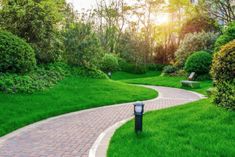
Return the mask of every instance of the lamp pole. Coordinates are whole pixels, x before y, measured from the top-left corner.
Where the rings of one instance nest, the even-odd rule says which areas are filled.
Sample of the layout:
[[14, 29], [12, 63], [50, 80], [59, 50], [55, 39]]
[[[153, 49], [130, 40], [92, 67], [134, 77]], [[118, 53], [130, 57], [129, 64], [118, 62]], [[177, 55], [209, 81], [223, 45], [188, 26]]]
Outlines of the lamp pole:
[[134, 107], [135, 123], [135, 131], [137, 134], [142, 132], [143, 130], [143, 118], [144, 108], [144, 104], [141, 102], [136, 102], [138, 103], [134, 103]]

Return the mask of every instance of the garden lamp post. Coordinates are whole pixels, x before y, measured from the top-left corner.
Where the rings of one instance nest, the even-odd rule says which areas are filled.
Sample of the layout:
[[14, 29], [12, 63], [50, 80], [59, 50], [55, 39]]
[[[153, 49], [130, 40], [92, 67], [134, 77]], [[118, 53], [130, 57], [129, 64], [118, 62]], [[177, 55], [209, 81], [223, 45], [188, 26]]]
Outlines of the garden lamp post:
[[109, 79], [110, 78], [112, 77], [112, 72], [108, 72]]
[[143, 127], [142, 124], [144, 109], [144, 104], [141, 102], [136, 102], [135, 104], [134, 102], [134, 107], [135, 123], [135, 132], [138, 133], [142, 132]]

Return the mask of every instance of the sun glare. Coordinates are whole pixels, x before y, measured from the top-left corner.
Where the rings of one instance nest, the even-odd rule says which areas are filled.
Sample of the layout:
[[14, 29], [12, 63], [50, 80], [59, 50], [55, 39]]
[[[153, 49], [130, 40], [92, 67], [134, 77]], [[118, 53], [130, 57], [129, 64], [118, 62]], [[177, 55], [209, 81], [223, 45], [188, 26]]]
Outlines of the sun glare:
[[169, 16], [166, 14], [159, 14], [155, 19], [157, 25], [159, 25], [164, 24], [169, 22]]

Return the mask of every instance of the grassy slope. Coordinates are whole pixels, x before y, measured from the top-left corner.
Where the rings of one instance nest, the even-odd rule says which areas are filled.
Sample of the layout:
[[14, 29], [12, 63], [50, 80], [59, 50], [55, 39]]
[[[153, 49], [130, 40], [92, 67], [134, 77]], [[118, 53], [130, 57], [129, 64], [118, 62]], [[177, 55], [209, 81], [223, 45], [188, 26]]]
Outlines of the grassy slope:
[[[117, 130], [111, 142], [108, 152], [108, 157], [157, 157], [155, 156], [164, 157], [169, 157], [173, 156], [177, 157], [194, 157], [195, 155], [199, 157], [209, 157], [213, 156], [218, 157], [224, 156], [229, 157], [235, 156], [235, 112], [231, 112], [218, 107], [212, 103], [210, 99], [206, 99], [182, 106], [148, 113], [144, 117], [144, 131], [140, 136], [136, 136], [134, 132], [134, 121], [132, 120]], [[178, 77], [156, 76], [147, 78], [127, 79], [122, 81], [130, 83], [157, 85], [181, 88], [180, 81], [185, 78]], [[193, 89], [196, 91], [205, 94], [205, 90], [212, 85], [211, 81], [202, 81], [200, 89]]]
[[[119, 80], [126, 83], [139, 84], [153, 85], [164, 86], [170, 87], [181, 88], [181, 81], [186, 79], [183, 77], [178, 77], [180, 76], [175, 77], [171, 76], [160, 76], [160, 73], [158, 72], [152, 72], [150, 73], [154, 75], [150, 75], [150, 77], [148, 77], [148, 73], [145, 75], [140, 76], [136, 77], [135, 76], [134, 74], [130, 74], [123, 72], [118, 72], [113, 75], [113, 79], [115, 80]], [[207, 89], [212, 86], [212, 82], [210, 81], [201, 81], [201, 88], [195, 89], [187, 89], [191, 90], [204, 94], [206, 94], [206, 89]], [[126, 77], [126, 79], [121, 79], [119, 78], [124, 78], [122, 77]], [[144, 76], [145, 76], [145, 77], [141, 77]]]
[[55, 87], [47, 91], [35, 93], [30, 95], [20, 94], [0, 94], [0, 136], [19, 128], [37, 121], [50, 117], [74, 111], [101, 106], [105, 105], [118, 103], [125, 102], [148, 99], [156, 97], [156, 92], [152, 90], [125, 84], [120, 82], [108, 80], [100, 80], [88, 79], [73, 77], [71, 77], [66, 79], [59, 84]]
[[206, 99], [183, 106], [147, 113], [144, 117], [144, 131], [140, 136], [136, 136], [133, 129], [134, 124], [133, 120], [129, 122], [117, 130], [111, 141], [110, 147], [108, 153], [108, 157], [173, 157], [194, 157], [195, 155], [198, 157], [233, 157], [235, 154], [235, 112], [230, 112], [221, 108], [219, 108], [212, 104], [209, 99]]
[[117, 72], [113, 73], [112, 78], [114, 80], [122, 80], [131, 79], [142, 78], [151, 77], [158, 76], [162, 73], [161, 72], [155, 71], [149, 71], [144, 74], [134, 74], [123, 72]]

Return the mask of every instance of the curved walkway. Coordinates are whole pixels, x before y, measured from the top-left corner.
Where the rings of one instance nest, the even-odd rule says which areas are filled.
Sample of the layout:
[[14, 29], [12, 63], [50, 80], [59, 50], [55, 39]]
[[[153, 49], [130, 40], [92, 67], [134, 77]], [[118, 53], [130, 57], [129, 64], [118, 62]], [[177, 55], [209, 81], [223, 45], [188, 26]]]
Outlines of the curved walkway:
[[[86, 110], [65, 115], [53, 118], [40, 122], [34, 124], [18, 130], [4, 137], [0, 138], [0, 156], [3, 157], [88, 157], [89, 151], [93, 144], [102, 132], [116, 123], [133, 116], [133, 106], [131, 102], [117, 105]], [[188, 91], [174, 88], [150, 86], [144, 86], [159, 91], [159, 97], [152, 100], [144, 101], [145, 105], [145, 111], [156, 110], [170, 107], [183, 104], [201, 99], [201, 95]]]

